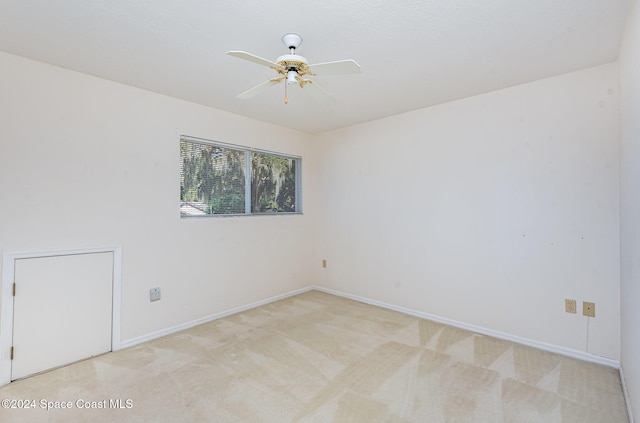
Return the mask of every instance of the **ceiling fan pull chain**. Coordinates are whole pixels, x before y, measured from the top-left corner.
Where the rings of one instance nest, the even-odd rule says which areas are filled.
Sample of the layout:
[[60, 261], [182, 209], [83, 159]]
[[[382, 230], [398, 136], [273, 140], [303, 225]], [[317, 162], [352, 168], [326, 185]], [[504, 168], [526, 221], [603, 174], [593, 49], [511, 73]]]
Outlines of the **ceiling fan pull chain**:
[[288, 85], [285, 80], [284, 88], [285, 86], [285, 93], [284, 100], [284, 104], [288, 104], [287, 89], [287, 85]]

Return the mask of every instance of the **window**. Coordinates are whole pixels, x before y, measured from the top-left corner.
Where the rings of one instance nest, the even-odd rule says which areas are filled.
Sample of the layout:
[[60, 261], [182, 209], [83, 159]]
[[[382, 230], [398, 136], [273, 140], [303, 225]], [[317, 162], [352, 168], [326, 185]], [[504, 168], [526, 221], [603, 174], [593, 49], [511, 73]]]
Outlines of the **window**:
[[300, 158], [192, 138], [183, 136], [180, 141], [180, 216], [233, 215], [277, 213], [300, 213]]

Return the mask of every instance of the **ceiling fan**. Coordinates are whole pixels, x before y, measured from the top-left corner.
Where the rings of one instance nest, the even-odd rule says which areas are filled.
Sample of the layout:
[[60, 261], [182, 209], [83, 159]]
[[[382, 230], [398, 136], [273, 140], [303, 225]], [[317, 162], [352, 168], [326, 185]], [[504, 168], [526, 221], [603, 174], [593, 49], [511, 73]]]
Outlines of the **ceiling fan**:
[[313, 64], [309, 64], [306, 58], [295, 53], [295, 50], [302, 44], [302, 37], [294, 33], [287, 33], [282, 38], [282, 42], [290, 50], [289, 54], [281, 55], [274, 62], [243, 51], [230, 51], [226, 54], [268, 67], [275, 70], [279, 75], [256, 86], [238, 95], [239, 99], [248, 99], [260, 93], [270, 87], [286, 80], [284, 103], [288, 104], [287, 91], [287, 86], [296, 84], [318, 100], [329, 102], [333, 101], [332, 96], [315, 82], [310, 79], [303, 79], [304, 76], [353, 74], [360, 73], [360, 65], [351, 59]]

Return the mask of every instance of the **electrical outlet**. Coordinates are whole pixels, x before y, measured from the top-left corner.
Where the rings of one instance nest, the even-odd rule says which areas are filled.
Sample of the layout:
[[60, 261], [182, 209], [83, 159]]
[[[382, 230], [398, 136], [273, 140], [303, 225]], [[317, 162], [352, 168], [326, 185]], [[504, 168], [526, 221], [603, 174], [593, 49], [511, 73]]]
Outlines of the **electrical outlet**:
[[576, 300], [572, 299], [565, 299], [565, 310], [567, 313], [571, 313], [576, 314], [577, 310], [577, 304]]
[[159, 287], [155, 287], [157, 288], [152, 288], [149, 290], [150, 296], [150, 300], [151, 302], [160, 300], [161, 298], [161, 291]]
[[586, 316], [591, 317], [595, 317], [595, 304], [596, 303], [592, 302], [583, 301], [583, 315]]
[[325, 268], [327, 267], [327, 261], [328, 260], [324, 259], [322, 261], [322, 267]]

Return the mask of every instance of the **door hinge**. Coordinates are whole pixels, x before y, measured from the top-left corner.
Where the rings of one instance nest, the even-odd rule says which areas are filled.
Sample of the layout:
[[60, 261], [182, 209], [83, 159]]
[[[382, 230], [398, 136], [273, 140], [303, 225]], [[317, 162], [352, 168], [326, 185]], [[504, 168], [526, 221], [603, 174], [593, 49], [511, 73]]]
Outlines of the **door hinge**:
[[14, 281], [13, 285], [13, 289], [12, 287], [13, 291], [12, 291], [14, 298], [16, 294], [16, 284]]
[[12, 345], [10, 352], [10, 360], [13, 360], [14, 358], [14, 348]]

